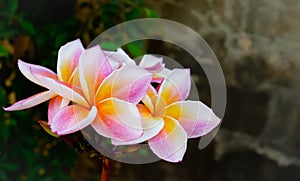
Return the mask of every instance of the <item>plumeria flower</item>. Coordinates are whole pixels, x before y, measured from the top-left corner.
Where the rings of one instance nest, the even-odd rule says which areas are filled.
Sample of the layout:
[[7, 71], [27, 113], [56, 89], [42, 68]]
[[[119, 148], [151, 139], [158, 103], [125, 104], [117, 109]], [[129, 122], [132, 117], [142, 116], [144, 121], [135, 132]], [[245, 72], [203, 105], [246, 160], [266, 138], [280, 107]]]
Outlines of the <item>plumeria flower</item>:
[[79, 83], [77, 73], [77, 69], [79, 58], [84, 49], [79, 39], [72, 41], [61, 47], [58, 53], [57, 74], [50, 70], [44, 67], [37, 65], [26, 63], [18, 59], [18, 66], [22, 74], [27, 78], [33, 82], [50, 90], [39, 93], [28, 98], [17, 102], [11, 106], [3, 109], [9, 111], [13, 111], [26, 109], [32, 107], [48, 100], [57, 96], [58, 98], [54, 98], [62, 101], [58, 102], [61, 104], [68, 104], [71, 97], [69, 96], [62, 98], [58, 96], [59, 94], [53, 91], [46, 85], [39, 81], [36, 76], [40, 76], [45, 77], [54, 81], [60, 82], [68, 88], [68, 93], [71, 90], [70, 85], [76, 86]]
[[136, 65], [135, 61], [130, 58], [123, 49], [119, 48], [118, 47], [116, 51], [103, 51], [103, 52], [105, 56], [112, 68], [114, 70], [118, 69], [125, 65], [130, 64]]
[[[208, 133], [220, 123], [220, 119], [215, 115], [211, 109], [199, 101], [184, 101], [188, 96], [191, 84], [190, 79], [190, 73], [188, 69], [178, 69], [170, 70], [165, 68], [161, 58], [150, 55], [143, 56], [139, 66], [120, 48], [115, 52], [102, 51], [100, 47], [96, 46], [85, 50], [79, 40], [75, 40], [61, 47], [58, 53], [57, 74], [44, 67], [26, 63], [20, 60], [18, 62], [19, 69], [25, 77], [35, 83], [48, 89], [48, 90], [19, 101], [4, 110], [11, 111], [26, 109], [51, 99], [48, 110], [48, 122], [40, 121], [41, 126], [50, 134], [57, 136], [73, 133], [90, 125], [101, 135], [111, 139], [114, 145], [124, 145], [141, 143], [147, 141], [151, 149], [158, 157], [171, 162], [181, 161], [186, 150], [187, 144], [187, 139], [202, 136]], [[152, 81], [160, 84], [156, 89], [150, 85]]]
[[[162, 57], [158, 57], [151, 55], [144, 55], [141, 60], [139, 64], [139, 66], [150, 72], [154, 74], [152, 81], [153, 82], [155, 82], [160, 83], [166, 75], [170, 73], [170, 70], [166, 68], [163, 62], [163, 58]], [[118, 47], [117, 51], [104, 51], [104, 53], [109, 62], [111, 66], [114, 70], [119, 68], [125, 65], [130, 64], [136, 65], [136, 62], [128, 56], [125, 52], [125, 51]]]
[[[73, 104], [60, 108], [56, 108], [60, 106], [53, 101], [52, 107], [49, 107], [50, 110], [58, 110], [54, 115], [50, 125], [52, 132], [62, 135], [69, 134], [80, 130], [89, 125], [90, 125], [101, 135], [115, 140], [124, 141], [132, 140], [140, 137], [143, 133], [141, 117], [136, 105], [145, 96], [151, 81], [153, 75], [142, 68], [135, 65], [125, 65], [117, 70], [113, 70], [99, 46], [95, 46], [84, 51], [80, 56], [78, 68], [80, 86], [82, 90], [81, 97], [77, 96], [72, 98]], [[68, 88], [61, 83], [47, 77], [39, 76], [38, 80], [49, 87], [55, 92], [65, 97], [72, 93], [68, 92]], [[83, 98], [85, 102], [80, 101]]]
[[114, 145], [128, 145], [140, 143], [148, 140], [149, 148], [159, 157], [167, 161], [174, 162], [182, 161], [187, 145], [187, 138], [194, 138], [205, 135], [217, 126], [220, 122], [220, 118], [217, 117], [211, 109], [199, 101], [185, 101], [189, 94], [191, 84], [190, 79], [190, 74], [189, 69], [174, 69], [163, 81], [161, 85], [156, 89], [150, 87], [147, 94], [143, 100], [143, 104], [137, 105], [142, 116], [144, 133], [142, 136], [137, 139], [127, 142], [123, 142], [115, 140], [111, 140]]
[[[141, 124], [141, 117], [135, 105], [145, 96], [151, 80], [152, 74], [135, 65], [127, 65], [119, 69], [114, 71], [104, 56], [100, 47], [94, 47], [85, 51], [79, 39], [75, 40], [61, 47], [58, 54], [57, 74], [46, 68], [41, 66], [26, 63], [19, 60], [18, 64], [21, 71], [29, 80], [50, 90], [48, 90], [16, 103], [9, 107], [4, 109], [8, 111], [20, 110], [32, 107], [47, 100], [51, 99], [48, 111], [48, 123], [53, 134], [58, 135], [63, 135], [75, 132], [91, 124], [97, 132], [104, 136], [118, 140], [125, 141], [139, 137], [143, 132]], [[50, 132], [44, 121], [40, 121], [41, 126]]]

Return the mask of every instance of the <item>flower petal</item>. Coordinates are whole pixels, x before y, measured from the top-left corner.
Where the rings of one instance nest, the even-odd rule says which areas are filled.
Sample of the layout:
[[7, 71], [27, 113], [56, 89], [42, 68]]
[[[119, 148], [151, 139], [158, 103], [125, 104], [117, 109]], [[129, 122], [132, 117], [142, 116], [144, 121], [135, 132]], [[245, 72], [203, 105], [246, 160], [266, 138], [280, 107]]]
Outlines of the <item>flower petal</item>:
[[68, 83], [72, 85], [74, 87], [80, 87], [81, 85], [80, 86], [79, 72], [78, 68], [79, 67], [75, 68], [70, 78], [69, 79]]
[[96, 117], [94, 120], [91, 124], [91, 125], [97, 133], [101, 135], [102, 136], [109, 138], [112, 138], [113, 137], [111, 133], [107, 130], [107, 127], [103, 120], [100, 117], [98, 113]]
[[163, 70], [155, 74], [157, 75], [164, 78], [169, 76], [172, 72], [173, 71], [167, 68], [163, 68]]
[[143, 103], [151, 113], [154, 113], [154, 106], [151, 99], [147, 94], [142, 100]]
[[151, 101], [153, 105], [154, 109], [153, 113], [155, 116], [162, 117], [165, 115], [166, 107], [167, 106], [165, 100], [159, 96], [158, 95], [153, 97], [152, 96]]
[[78, 65], [79, 58], [82, 53], [84, 52], [84, 48], [82, 45], [80, 40], [78, 39], [75, 40], [70, 42], [61, 47], [58, 52], [57, 68], [57, 72], [59, 80], [69, 83], [69, 80], [74, 70]]
[[110, 98], [100, 102], [97, 106], [99, 115], [101, 120], [97, 120], [104, 122], [100, 124], [91, 123], [96, 131], [100, 134], [102, 133], [100, 129], [104, 129], [111, 135], [102, 135], [105, 136], [110, 136], [110, 138], [115, 139], [121, 141], [127, 141], [135, 139], [141, 136], [143, 132], [142, 127], [141, 117], [136, 106], [136, 105], [129, 103], [125, 101], [114, 98]]
[[60, 96], [55, 96], [57, 97], [52, 98], [50, 102], [49, 101], [48, 110], [48, 124], [50, 125], [52, 121], [53, 118], [58, 111], [64, 107], [66, 107], [70, 102], [69, 100], [65, 99], [64, 98]]
[[88, 49], [84, 52], [80, 58], [79, 65], [79, 75], [81, 86], [85, 96], [90, 103], [95, 104], [94, 99], [96, 91], [98, 88], [103, 79], [107, 77], [112, 71], [110, 65], [106, 60], [104, 55], [100, 47], [101, 46], [95, 46], [93, 47]]
[[162, 96], [165, 100], [167, 104], [167, 105], [174, 102], [178, 101], [182, 101], [186, 99], [188, 97], [191, 85], [190, 74], [190, 70], [188, 69], [174, 69], [164, 80], [161, 85], [159, 89], [158, 94]]
[[157, 93], [155, 89], [152, 85], [150, 85], [147, 91], [147, 93], [143, 99], [142, 100], [143, 104], [148, 108], [151, 113], [154, 113], [154, 106], [151, 99], [155, 96], [157, 95]]
[[57, 75], [52, 71], [51, 70], [41, 66], [32, 64], [26, 63], [19, 59], [18, 62], [18, 66], [21, 72], [26, 78], [35, 83], [41, 86], [46, 87], [36, 79], [34, 75], [39, 75], [55, 79], [57, 79]]
[[9, 107], [5, 108], [2, 108], [6, 111], [14, 111], [21, 110], [25, 109], [30, 108], [48, 100], [57, 95], [57, 94], [52, 91], [46, 91], [34, 95], [26, 99], [19, 101], [15, 103]]
[[112, 140], [112, 144], [117, 145], [130, 145], [134, 144], [141, 143], [150, 139], [157, 135], [162, 129], [164, 126], [164, 121], [162, 118], [156, 117], [156, 118], [152, 116], [150, 112], [144, 105], [140, 104], [137, 105], [137, 106], [142, 116], [142, 120], [143, 130], [144, 131], [142, 136], [134, 140], [133, 140], [126, 142], [119, 141], [115, 140]]
[[71, 87], [71, 85], [58, 80], [42, 76], [38, 75], [35, 75], [35, 78], [40, 82], [47, 88], [51, 90], [57, 94], [67, 99], [86, 107], [89, 107], [89, 105], [85, 99], [81, 94], [82, 93], [78, 93], [79, 90], [75, 91], [76, 90], [72, 90], [76, 88], [77, 87]]
[[58, 134], [59, 135], [63, 135], [73, 133], [82, 129], [90, 124], [95, 118], [97, 114], [97, 110], [96, 107], [92, 107], [90, 110], [86, 108], [79, 105], [72, 105], [63, 108], [55, 114], [52, 121], [50, 126], [52, 131], [53, 132]]
[[157, 92], [155, 88], [151, 85], [150, 85], [147, 91], [147, 97], [148, 95], [150, 99], [155, 96], [157, 96]]
[[135, 66], [135, 61], [130, 58], [121, 48], [118, 48], [117, 51], [104, 51], [105, 56], [108, 61], [110, 64], [113, 70], [115, 70], [127, 64], [134, 64]]
[[161, 83], [172, 71], [166, 68], [163, 68], [163, 70], [154, 74], [152, 81], [153, 82], [157, 83]]
[[157, 136], [156, 136], [148, 141], [148, 143], [152, 151], [160, 158], [167, 161], [172, 162], [177, 162], [182, 161], [185, 152], [187, 147], [187, 134], [184, 130], [179, 124], [176, 120], [170, 117], [164, 117], [164, 121], [165, 121], [164, 127]]
[[106, 98], [113, 97], [133, 103], [137, 104], [145, 95], [147, 91], [150, 84], [153, 75], [142, 68], [135, 65], [126, 65], [112, 73], [103, 81], [98, 90], [96, 94], [96, 103], [97, 103]]
[[162, 57], [156, 57], [152, 55], [144, 55], [139, 65], [140, 66], [144, 68], [148, 71], [153, 73], [157, 73], [162, 71], [164, 67], [164, 64], [162, 63], [163, 59]]
[[201, 102], [199, 101], [182, 101], [180, 102], [176, 102], [170, 105], [166, 108], [166, 112], [165, 115], [172, 117], [178, 121], [188, 134], [188, 138], [193, 138], [205, 135], [208, 133], [217, 126], [220, 122], [220, 118], [218, 118], [210, 108]]

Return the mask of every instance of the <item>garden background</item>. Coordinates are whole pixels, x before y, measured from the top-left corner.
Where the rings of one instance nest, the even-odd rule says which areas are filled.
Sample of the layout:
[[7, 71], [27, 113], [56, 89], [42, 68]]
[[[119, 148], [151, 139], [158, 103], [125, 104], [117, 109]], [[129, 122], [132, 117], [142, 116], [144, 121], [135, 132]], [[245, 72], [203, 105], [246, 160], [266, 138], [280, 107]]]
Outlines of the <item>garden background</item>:
[[[28, 97], [42, 90], [39, 86], [35, 85], [23, 77], [17, 67], [18, 58], [30, 63], [43, 65], [55, 70], [58, 50], [65, 43], [80, 37], [86, 47], [95, 37], [105, 30], [119, 23], [138, 18], [157, 17], [173, 20], [188, 26], [197, 32], [205, 39], [217, 56], [223, 69], [226, 81], [228, 94], [227, 110], [219, 132], [212, 143], [202, 151], [198, 149], [198, 139], [189, 140], [188, 149], [183, 162], [175, 164], [162, 161], [144, 165], [134, 165], [115, 163], [112, 174], [112, 180], [139, 180], [188, 181], [192, 180], [223, 181], [246, 181], [261, 180], [266, 181], [299, 180], [300, 176], [300, 98], [299, 94], [300, 90], [300, 20], [300, 1], [296, 0], [188, 0], [184, 1], [176, 0], [54, 0], [50, 1], [0, 0], [0, 106], [7, 106], [18, 100]], [[34, 180], [45, 181], [59, 180], [92, 181], [100, 179], [101, 162], [89, 152], [81, 153], [84, 145], [73, 145], [76, 149], [59, 139], [52, 137], [42, 130], [37, 121], [47, 119], [47, 104], [45, 103], [29, 110], [13, 112], [0, 111], [0, 181], [30, 181]], [[129, 44], [123, 47], [133, 58], [148, 53], [160, 54], [171, 57], [187, 67], [195, 60], [179, 47], [160, 41], [142, 41]], [[192, 69], [192, 76], [199, 89], [200, 100], [210, 105], [209, 85], [201, 68]], [[106, 48], [113, 46], [108, 44]]]

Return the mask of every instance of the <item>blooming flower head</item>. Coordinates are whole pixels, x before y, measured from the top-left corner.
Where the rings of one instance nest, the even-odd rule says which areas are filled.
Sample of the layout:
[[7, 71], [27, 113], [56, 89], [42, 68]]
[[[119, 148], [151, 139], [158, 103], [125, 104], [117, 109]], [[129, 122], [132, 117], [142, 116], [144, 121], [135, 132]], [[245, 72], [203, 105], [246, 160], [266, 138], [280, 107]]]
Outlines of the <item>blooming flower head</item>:
[[[186, 101], [191, 85], [189, 69], [178, 69], [170, 70], [165, 68], [161, 58], [150, 55], [145, 55], [138, 66], [121, 48], [114, 52], [102, 51], [99, 45], [85, 50], [79, 40], [75, 40], [61, 47], [58, 53], [57, 68], [57, 74], [44, 67], [26, 63], [20, 60], [18, 62], [19, 69], [25, 77], [35, 83], [49, 90], [42, 92], [20, 101], [4, 109], [8, 111], [20, 110], [32, 107], [45, 101], [50, 100], [48, 108], [48, 122], [39, 122], [50, 134], [63, 135], [73, 133], [91, 125], [97, 133], [111, 139], [114, 145], [127, 145], [141, 143], [147, 141], [151, 149], [158, 157], [171, 162], [177, 162], [182, 160], [187, 146], [187, 139], [202, 136], [208, 133], [220, 123], [220, 119], [215, 115], [211, 109], [199, 101]], [[159, 84], [156, 88], [152, 87], [151, 82]]]
[[147, 141], [152, 151], [160, 158], [172, 162], [176, 162], [181, 161], [186, 150], [187, 144], [187, 139], [202, 136], [208, 133], [220, 123], [220, 119], [215, 115], [211, 109], [199, 101], [185, 101], [189, 94], [190, 88], [190, 76], [189, 69], [174, 69], [164, 80], [158, 87], [157, 89], [150, 87], [147, 94], [143, 100], [143, 104], [137, 105], [142, 116], [144, 131], [144, 135], [137, 139], [127, 142], [122, 142], [114, 140], [112, 143], [116, 145], [124, 145], [140, 143], [146, 141]]
[[86, 50], [85, 51], [79, 39], [66, 44], [60, 49], [58, 55], [57, 75], [47, 68], [26, 63], [19, 60], [18, 64], [21, 71], [29, 80], [50, 90], [38, 94], [24, 100], [20, 101], [5, 109], [9, 111], [25, 109], [51, 99], [48, 111], [48, 124], [50, 125], [51, 131], [59, 135], [69, 134], [77, 131], [91, 124], [97, 132], [104, 136], [118, 140], [127, 141], [139, 137], [143, 132], [141, 125], [141, 117], [137, 109], [136, 104], [144, 97], [152, 79], [152, 74], [142, 68], [135, 65], [127, 65], [117, 70], [113, 70], [104, 55], [100, 47], [96, 46]]
[[[79, 130], [90, 124], [99, 134], [106, 137], [124, 141], [132, 140], [142, 135], [143, 132], [141, 122], [141, 117], [136, 106], [137, 103], [144, 97], [152, 79], [152, 74], [141, 68], [135, 65], [126, 65], [119, 69], [113, 71], [110, 65], [99, 46], [95, 46], [85, 51], [80, 57], [78, 69], [79, 71], [80, 86], [82, 90], [81, 96], [87, 101], [81, 104], [80, 99], [74, 98], [73, 100], [75, 104], [67, 106], [57, 112], [51, 122], [51, 130], [60, 134], [68, 134]], [[54, 88], [56, 83], [52, 81]], [[53, 109], [55, 109], [55, 105], [53, 105]]]

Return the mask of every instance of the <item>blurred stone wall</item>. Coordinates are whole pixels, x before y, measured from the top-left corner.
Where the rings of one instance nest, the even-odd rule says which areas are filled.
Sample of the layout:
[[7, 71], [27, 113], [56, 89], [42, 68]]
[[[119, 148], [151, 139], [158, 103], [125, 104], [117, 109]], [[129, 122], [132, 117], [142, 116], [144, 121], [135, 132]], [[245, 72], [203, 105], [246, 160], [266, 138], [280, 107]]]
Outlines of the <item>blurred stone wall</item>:
[[[213, 180], [254, 180], [280, 180], [287, 178], [294, 180], [299, 175], [298, 171], [300, 164], [300, 71], [300, 0], [187, 0], [183, 1], [175, 0], [148, 0], [148, 4], [153, 8], [158, 11], [161, 17], [179, 22], [190, 27], [200, 34], [208, 43], [216, 54], [222, 66], [226, 80], [228, 92], [228, 100], [226, 114], [220, 130], [217, 135], [214, 146], [217, 172], [222, 176], [215, 176]], [[250, 169], [253, 173], [249, 175]]]

